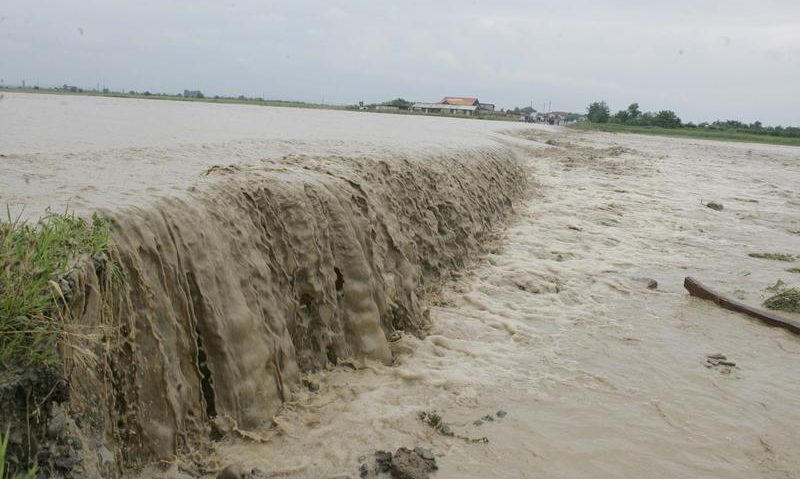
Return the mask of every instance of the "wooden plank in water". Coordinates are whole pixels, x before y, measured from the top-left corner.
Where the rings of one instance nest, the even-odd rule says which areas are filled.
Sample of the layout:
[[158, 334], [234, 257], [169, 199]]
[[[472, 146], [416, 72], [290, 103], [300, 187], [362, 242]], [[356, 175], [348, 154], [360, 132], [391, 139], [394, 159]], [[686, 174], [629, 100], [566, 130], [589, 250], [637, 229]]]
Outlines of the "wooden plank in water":
[[684, 286], [689, 292], [693, 296], [712, 301], [718, 305], [726, 309], [747, 314], [773, 326], [784, 328], [796, 334], [800, 334], [800, 322], [784, 317], [769, 311], [753, 307], [741, 302], [718, 293], [691, 277], [685, 277]]

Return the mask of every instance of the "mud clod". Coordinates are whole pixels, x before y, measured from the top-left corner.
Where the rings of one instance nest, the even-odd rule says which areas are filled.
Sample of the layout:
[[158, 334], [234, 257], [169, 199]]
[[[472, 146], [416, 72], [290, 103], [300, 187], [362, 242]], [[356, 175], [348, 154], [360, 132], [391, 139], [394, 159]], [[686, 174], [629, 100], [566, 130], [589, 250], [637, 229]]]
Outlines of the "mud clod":
[[306, 379], [305, 378], [302, 382], [303, 386], [305, 386], [309, 391], [314, 392], [318, 392], [320, 388], [319, 384], [313, 381]]
[[393, 478], [398, 479], [426, 479], [430, 477], [430, 473], [438, 469], [435, 458], [430, 450], [424, 448], [418, 447], [413, 450], [404, 447], [400, 447], [395, 453], [393, 457], [390, 470]]

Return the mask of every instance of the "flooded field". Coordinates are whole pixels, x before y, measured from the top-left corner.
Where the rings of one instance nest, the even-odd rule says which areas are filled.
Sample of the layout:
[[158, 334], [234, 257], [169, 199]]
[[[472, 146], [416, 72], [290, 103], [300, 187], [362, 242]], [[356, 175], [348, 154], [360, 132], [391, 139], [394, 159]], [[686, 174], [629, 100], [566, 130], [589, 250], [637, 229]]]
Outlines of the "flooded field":
[[[212, 477], [227, 464], [261, 471], [261, 477], [315, 478], [358, 477], [364, 463], [369, 477], [376, 477], [375, 451], [428, 447], [439, 463], [435, 478], [800, 477], [800, 405], [800, 337], [688, 296], [681, 285], [688, 274], [750, 304], [759, 306], [779, 280], [790, 287], [800, 285], [800, 274], [786, 271], [800, 264], [756, 258], [751, 253], [800, 253], [800, 148], [584, 133], [506, 123], [214, 105], [9, 95], [0, 105], [0, 137], [0, 200], [28, 214], [68, 202], [82, 211], [108, 207], [122, 225], [120, 241], [128, 270], [143, 272], [139, 282], [159, 306], [131, 301], [131, 327], [140, 329], [132, 356], [138, 369], [124, 393], [139, 408], [153, 407], [131, 420], [141, 435], [175, 451], [159, 465], [124, 472], [129, 477]], [[185, 438], [193, 417], [215, 416], [226, 434], [218, 441]], [[84, 126], [62, 121], [50, 143], [37, 128], [52, 117], [36, 108], [80, 111]], [[439, 413], [451, 436], [419, 420], [420, 411]], [[216, 359], [209, 372], [198, 372], [208, 359], [194, 361], [195, 348]], [[723, 354], [734, 366], [708, 364], [707, 357]], [[291, 209], [290, 204], [317, 195], [312, 207]], [[29, 120], [29, 129], [15, 125], [13, 112]], [[253, 215], [242, 194], [260, 206]], [[327, 357], [316, 341], [333, 344]], [[718, 211], [705, 206], [712, 199], [725, 207]], [[200, 346], [183, 329], [206, 339]], [[148, 364], [148, 352], [166, 359]], [[298, 323], [311, 331], [300, 340]], [[148, 453], [147, 443], [130, 448]]]

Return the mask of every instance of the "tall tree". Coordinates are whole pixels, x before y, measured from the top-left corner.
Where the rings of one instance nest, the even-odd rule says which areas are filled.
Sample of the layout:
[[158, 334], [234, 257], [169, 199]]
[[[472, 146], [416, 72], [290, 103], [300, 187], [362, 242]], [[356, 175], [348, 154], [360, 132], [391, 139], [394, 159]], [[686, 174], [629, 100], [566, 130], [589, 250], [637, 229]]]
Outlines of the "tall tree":
[[628, 118], [633, 119], [634, 119], [638, 118], [641, 114], [638, 103], [633, 103], [628, 106], [627, 110]]
[[655, 115], [653, 119], [653, 125], [668, 128], [675, 128], [680, 127], [682, 123], [679, 117], [673, 111], [667, 110], [662, 110]]
[[610, 111], [608, 106], [604, 100], [600, 102], [595, 102], [589, 105], [587, 109], [587, 117], [588, 121], [595, 123], [607, 123], [609, 119], [610, 115]]

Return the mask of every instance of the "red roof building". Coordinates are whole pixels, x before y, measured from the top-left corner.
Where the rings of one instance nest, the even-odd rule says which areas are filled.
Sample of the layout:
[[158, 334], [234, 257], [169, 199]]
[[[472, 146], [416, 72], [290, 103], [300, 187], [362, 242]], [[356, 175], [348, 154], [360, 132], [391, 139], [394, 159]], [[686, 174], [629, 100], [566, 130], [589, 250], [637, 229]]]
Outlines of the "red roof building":
[[440, 103], [449, 105], [470, 106], [478, 106], [479, 102], [477, 98], [471, 97], [451, 97], [447, 96], [442, 99]]

